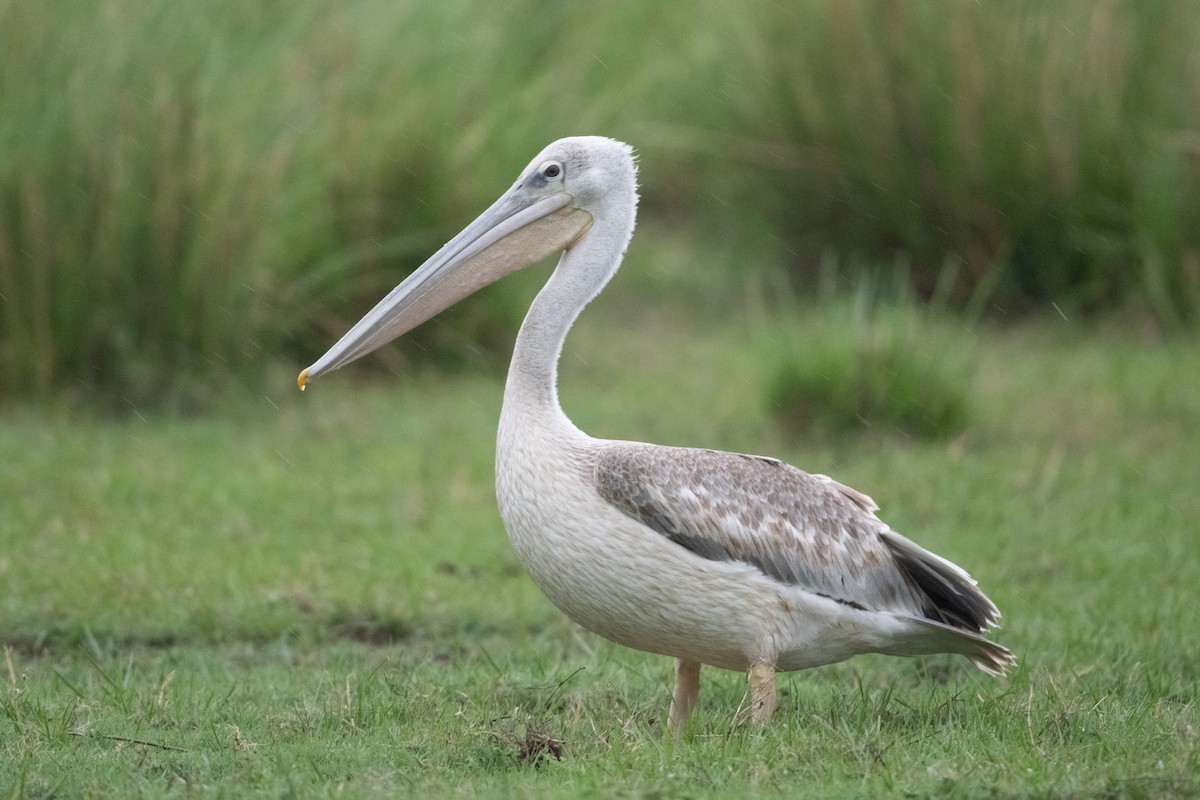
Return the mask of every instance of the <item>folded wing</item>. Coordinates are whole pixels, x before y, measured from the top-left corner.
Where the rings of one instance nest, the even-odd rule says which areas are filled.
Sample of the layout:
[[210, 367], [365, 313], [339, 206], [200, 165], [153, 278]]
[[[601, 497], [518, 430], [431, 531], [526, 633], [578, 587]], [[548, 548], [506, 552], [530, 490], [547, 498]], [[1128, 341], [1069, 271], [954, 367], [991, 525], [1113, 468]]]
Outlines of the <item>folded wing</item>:
[[965, 571], [894, 532], [875, 516], [872, 499], [823, 475], [810, 474], [775, 459], [700, 449], [664, 447], [639, 443], [613, 442], [605, 446], [596, 461], [595, 484], [600, 495], [626, 514], [698, 556], [715, 561], [732, 561], [751, 565], [770, 578], [859, 609], [901, 613], [964, 631], [980, 632], [995, 624], [1000, 613]]

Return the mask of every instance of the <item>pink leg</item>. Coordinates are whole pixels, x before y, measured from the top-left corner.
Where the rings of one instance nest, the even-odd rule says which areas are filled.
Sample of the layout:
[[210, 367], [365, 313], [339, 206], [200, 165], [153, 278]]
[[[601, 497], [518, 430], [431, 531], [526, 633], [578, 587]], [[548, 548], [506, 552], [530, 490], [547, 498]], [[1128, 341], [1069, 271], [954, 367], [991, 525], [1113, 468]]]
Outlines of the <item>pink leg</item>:
[[751, 721], [758, 725], [763, 725], [770, 719], [776, 704], [775, 665], [760, 661], [755, 663], [749, 670], [748, 676], [751, 692]]
[[675, 659], [675, 685], [668, 720], [669, 728], [672, 734], [677, 736], [682, 733], [689, 717], [697, 702], [700, 685], [700, 663], [683, 659]]

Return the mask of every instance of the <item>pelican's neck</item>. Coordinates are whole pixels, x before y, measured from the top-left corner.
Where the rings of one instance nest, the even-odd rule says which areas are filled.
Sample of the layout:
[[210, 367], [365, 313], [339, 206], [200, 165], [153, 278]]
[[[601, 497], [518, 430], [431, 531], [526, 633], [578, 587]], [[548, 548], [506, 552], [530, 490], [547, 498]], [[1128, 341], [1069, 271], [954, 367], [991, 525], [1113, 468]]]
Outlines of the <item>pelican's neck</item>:
[[567, 334], [583, 308], [598, 294], [615, 272], [631, 237], [634, 223], [635, 199], [631, 195], [627, 208], [609, 209], [595, 214], [593, 227], [576, 245], [563, 254], [554, 272], [534, 301], [522, 325], [516, 341], [505, 390], [502, 426], [521, 423], [577, 431], [562, 410], [557, 396], [557, 366]]

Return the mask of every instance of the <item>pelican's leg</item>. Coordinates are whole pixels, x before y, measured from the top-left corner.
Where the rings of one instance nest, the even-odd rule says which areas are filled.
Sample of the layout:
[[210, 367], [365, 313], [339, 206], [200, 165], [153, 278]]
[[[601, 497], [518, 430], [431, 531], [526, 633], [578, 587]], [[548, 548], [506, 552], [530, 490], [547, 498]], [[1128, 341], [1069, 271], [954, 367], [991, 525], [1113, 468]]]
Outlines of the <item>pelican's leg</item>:
[[775, 669], [773, 664], [758, 660], [749, 670], [748, 679], [751, 691], [751, 719], [754, 724], [763, 725], [769, 720], [774, 710], [776, 702]]
[[701, 666], [699, 662], [678, 658], [675, 662], [675, 685], [668, 719], [669, 729], [673, 735], [681, 735], [692, 711], [697, 703], [700, 686], [699, 676]]

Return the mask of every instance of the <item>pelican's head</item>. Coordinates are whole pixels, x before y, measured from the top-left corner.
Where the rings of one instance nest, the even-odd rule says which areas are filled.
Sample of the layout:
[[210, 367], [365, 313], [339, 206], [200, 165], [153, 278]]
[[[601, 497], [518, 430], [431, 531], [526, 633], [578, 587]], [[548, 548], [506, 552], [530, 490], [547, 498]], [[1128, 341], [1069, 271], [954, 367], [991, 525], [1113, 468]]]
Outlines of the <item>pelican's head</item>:
[[595, 216], [608, 212], [608, 200], [615, 195], [636, 197], [636, 172], [633, 151], [629, 145], [607, 137], [585, 136], [561, 139], [549, 145], [530, 162], [514, 186], [514, 191], [530, 180], [536, 181], [548, 171], [556, 176], [545, 184], [546, 188], [566, 192], [572, 196], [572, 206]]
[[[615, 224], [610, 209], [613, 196], [635, 197], [635, 164], [630, 146], [604, 137], [572, 137], [553, 142], [532, 161], [509, 190], [376, 305], [327, 352], [297, 377], [302, 390], [308, 381], [351, 362], [384, 345], [484, 286], [557, 252], [568, 250], [587, 235], [597, 217]], [[632, 230], [633, 203], [625, 202], [628, 229]]]

